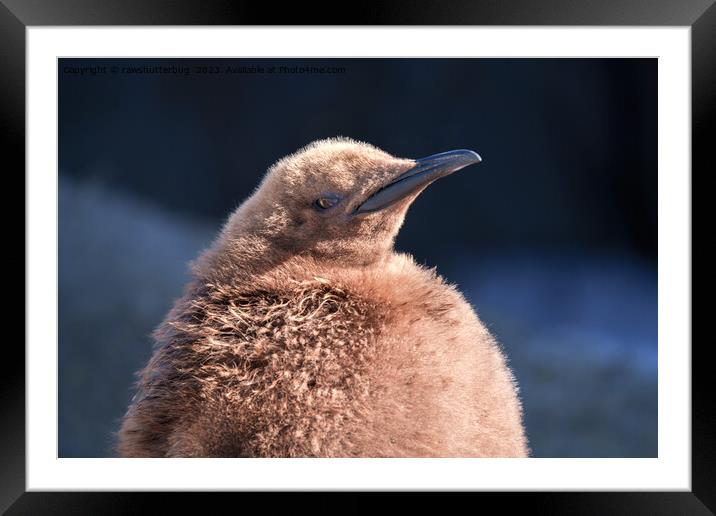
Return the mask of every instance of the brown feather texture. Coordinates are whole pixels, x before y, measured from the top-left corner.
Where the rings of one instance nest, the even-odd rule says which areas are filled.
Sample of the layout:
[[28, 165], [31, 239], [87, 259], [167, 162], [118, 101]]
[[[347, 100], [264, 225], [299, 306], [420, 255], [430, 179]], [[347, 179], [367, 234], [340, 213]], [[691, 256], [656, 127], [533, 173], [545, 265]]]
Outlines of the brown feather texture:
[[[380, 212], [361, 217], [346, 216], [374, 190], [414, 166], [412, 160], [398, 159], [367, 144], [341, 138], [318, 141], [273, 165], [257, 190], [232, 214], [214, 244], [193, 263], [193, 279], [157, 331], [154, 355], [139, 375], [138, 390], [122, 422], [116, 446], [121, 457], [525, 457], [528, 453], [517, 386], [500, 347], [462, 295], [433, 271], [417, 264], [410, 256], [394, 252], [392, 244], [409, 206], [419, 191]], [[317, 212], [313, 201], [328, 191], [343, 199], [331, 215]]]

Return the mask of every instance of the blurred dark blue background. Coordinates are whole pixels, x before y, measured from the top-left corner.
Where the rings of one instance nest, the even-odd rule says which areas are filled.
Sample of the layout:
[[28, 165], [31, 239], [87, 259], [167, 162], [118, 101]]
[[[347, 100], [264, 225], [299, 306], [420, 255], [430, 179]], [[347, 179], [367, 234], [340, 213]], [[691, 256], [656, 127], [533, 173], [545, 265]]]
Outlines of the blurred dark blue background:
[[365, 140], [401, 157], [419, 157], [454, 148], [471, 148], [481, 153], [484, 163], [432, 185], [412, 206], [396, 245], [457, 283], [508, 353], [522, 391], [528, 433], [534, 457], [633, 457], [657, 455], [657, 63], [656, 59], [500, 59], [126, 60], [60, 59], [59, 64], [59, 454], [68, 457], [110, 456], [113, 434], [132, 394], [133, 374], [151, 354], [150, 333], [183, 290], [187, 263], [209, 244], [225, 217], [250, 193], [272, 162], [317, 138], [342, 135]]

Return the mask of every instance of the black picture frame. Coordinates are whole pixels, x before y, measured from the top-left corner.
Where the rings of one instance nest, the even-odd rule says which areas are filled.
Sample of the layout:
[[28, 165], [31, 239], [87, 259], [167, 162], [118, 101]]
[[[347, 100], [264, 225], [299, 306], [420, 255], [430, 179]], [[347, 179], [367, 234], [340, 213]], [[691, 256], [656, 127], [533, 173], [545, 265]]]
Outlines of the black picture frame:
[[[591, 25], [691, 26], [692, 52], [692, 171], [713, 172], [713, 159], [710, 154], [716, 107], [716, 6], [714, 0], [650, 1], [630, 0], [597, 2], [561, 0], [490, 2], [422, 0], [406, 4], [353, 2], [350, 19], [339, 11], [301, 3], [294, 6], [227, 1], [95, 0], [0, 0], [0, 83], [1, 123], [6, 149], [4, 156], [6, 177], [24, 177], [25, 155], [25, 32], [28, 27], [67, 25], [270, 25], [296, 24], [365, 25]], [[502, 512], [520, 508], [543, 514], [713, 514], [716, 510], [716, 436], [714, 404], [710, 394], [714, 389], [714, 376], [706, 356], [710, 343], [693, 341], [692, 348], [692, 492], [685, 492], [481, 493], [477, 496], [496, 502]], [[9, 514], [123, 514], [141, 512], [160, 502], [166, 513], [172, 505], [192, 511], [198, 507], [205, 514], [240, 495], [243, 505], [257, 495], [227, 493], [209, 498], [209, 494], [177, 494], [171, 497], [148, 493], [25, 493], [25, 349], [7, 338], [3, 352], [4, 361], [0, 378], [0, 511]], [[312, 510], [330, 509], [340, 502], [341, 512], [370, 509], [367, 502], [353, 493], [348, 501], [335, 502], [333, 496], [324, 496], [308, 503]], [[295, 509], [295, 502], [274, 494], [271, 500], [272, 512]], [[25, 262], [24, 245], [21, 259], [18, 252], [9, 259]], [[422, 504], [421, 494], [410, 498]]]

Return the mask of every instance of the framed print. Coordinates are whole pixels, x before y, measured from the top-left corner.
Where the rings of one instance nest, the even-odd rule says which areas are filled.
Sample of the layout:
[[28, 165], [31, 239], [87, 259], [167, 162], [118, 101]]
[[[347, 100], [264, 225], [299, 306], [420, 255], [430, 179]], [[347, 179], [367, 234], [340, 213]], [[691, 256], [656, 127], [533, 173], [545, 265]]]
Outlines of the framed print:
[[712, 127], [716, 8], [709, 1], [657, 6], [627, 2], [616, 7], [552, 2], [551, 7], [418, 4], [411, 9], [360, 10], [349, 27], [327, 19], [324, 25], [282, 25], [287, 14], [247, 13], [238, 6], [185, 2], [173, 9], [73, 2], [72, 9], [5, 1], [1, 9], [5, 56], [3, 114], [10, 151], [25, 179], [25, 350], [8, 360], [3, 390], [2, 508], [7, 514], [124, 511], [155, 499], [148, 491], [470, 491], [551, 513], [711, 514], [714, 509], [713, 417], [704, 347], [691, 338], [691, 169], [706, 167], [707, 131]]

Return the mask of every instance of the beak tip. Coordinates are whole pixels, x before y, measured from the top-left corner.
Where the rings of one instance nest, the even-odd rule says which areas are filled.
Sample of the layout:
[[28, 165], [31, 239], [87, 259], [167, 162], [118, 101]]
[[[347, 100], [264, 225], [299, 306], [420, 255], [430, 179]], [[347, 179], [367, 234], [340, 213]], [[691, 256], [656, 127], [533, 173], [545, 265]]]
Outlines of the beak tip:
[[481, 156], [476, 152], [474, 151], [469, 151], [474, 155], [475, 163], [480, 163], [482, 160]]
[[[475, 151], [467, 149], [460, 149], [446, 152], [437, 156], [443, 156], [443, 159], [450, 159], [456, 166], [454, 170], [458, 170], [468, 166], [482, 162], [482, 157]], [[426, 158], [430, 159], [431, 157]]]
[[464, 149], [460, 152], [464, 153], [466, 160], [470, 162], [470, 164], [476, 164], [481, 162], [482, 160], [481, 156], [476, 152], [471, 150]]

